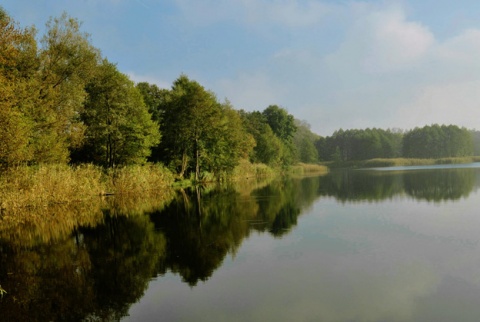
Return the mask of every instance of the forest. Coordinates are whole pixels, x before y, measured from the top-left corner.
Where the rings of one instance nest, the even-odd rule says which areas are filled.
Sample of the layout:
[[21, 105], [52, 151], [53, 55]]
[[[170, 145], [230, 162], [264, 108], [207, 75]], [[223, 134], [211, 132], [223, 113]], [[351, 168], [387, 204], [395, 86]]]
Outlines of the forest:
[[247, 111], [235, 108], [228, 100], [219, 101], [214, 93], [182, 73], [168, 90], [145, 82], [135, 83], [92, 45], [89, 35], [81, 31], [81, 22], [65, 14], [47, 21], [45, 34], [38, 38], [35, 26], [22, 27], [0, 7], [0, 165], [4, 169], [19, 165], [64, 164], [93, 164], [105, 168], [152, 163], [163, 164], [179, 178], [193, 178], [200, 181], [206, 175], [213, 177], [228, 176], [242, 160], [275, 168], [284, 168], [300, 162], [314, 164], [323, 161], [345, 161], [378, 158], [433, 158], [470, 156], [480, 154], [480, 136], [478, 132], [453, 125], [431, 125], [406, 131], [397, 129], [362, 129], [338, 130], [330, 136], [322, 137], [312, 132], [309, 123], [297, 119], [283, 107], [273, 104], [261, 110]]

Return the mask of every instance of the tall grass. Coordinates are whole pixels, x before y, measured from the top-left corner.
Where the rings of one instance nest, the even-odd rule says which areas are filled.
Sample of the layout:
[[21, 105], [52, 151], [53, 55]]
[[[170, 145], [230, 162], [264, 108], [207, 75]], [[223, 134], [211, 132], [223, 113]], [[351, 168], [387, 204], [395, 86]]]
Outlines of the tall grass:
[[6, 171], [0, 178], [0, 209], [9, 209], [21, 207], [43, 207], [55, 204], [64, 204], [81, 201], [104, 192], [105, 188], [102, 171], [100, 168], [90, 165], [84, 165], [76, 167], [70, 167], [66, 165], [45, 165], [36, 167], [27, 167], [25, 166], [12, 168]]
[[174, 176], [168, 169], [161, 165], [157, 164], [149, 164], [147, 165], [136, 165], [112, 169], [108, 173], [108, 182], [109, 192], [122, 195], [128, 194], [131, 195], [140, 195], [156, 193], [160, 192], [168, 187], [171, 187], [174, 181]]
[[46, 207], [57, 204], [67, 204], [85, 201], [91, 198], [109, 194], [136, 194], [140, 195], [154, 192], [158, 193], [172, 185], [173, 181], [173, 174], [161, 165], [130, 166], [106, 171], [99, 167], [87, 164], [73, 167], [66, 165], [44, 165], [33, 167], [22, 166], [9, 169], [0, 176], [0, 209], [4, 209]]
[[383, 159], [379, 158], [358, 162], [363, 167], [380, 167], [403, 166], [428, 165], [443, 164], [456, 164], [476, 162], [474, 157], [445, 157], [447, 158], [429, 159], [401, 158]]
[[252, 163], [247, 160], [241, 160], [239, 164], [235, 168], [230, 178], [234, 180], [257, 178], [268, 177], [277, 175], [279, 172], [265, 164], [259, 163]]
[[[170, 187], [173, 182], [173, 176], [170, 171], [158, 165], [132, 166], [106, 171], [102, 168], [91, 165], [72, 167], [65, 165], [43, 165], [35, 167], [19, 167], [9, 169], [0, 175], [0, 235], [3, 239], [14, 240], [20, 240], [24, 243], [33, 243], [61, 238], [69, 234], [79, 225], [83, 226], [96, 225], [103, 220], [105, 211], [111, 214], [134, 215], [160, 209], [173, 199], [173, 193]], [[119, 197], [104, 197], [109, 193], [121, 196]]]
[[324, 165], [314, 164], [299, 163], [295, 165], [290, 167], [289, 172], [291, 174], [299, 175], [320, 174], [325, 174], [329, 172], [328, 167]]

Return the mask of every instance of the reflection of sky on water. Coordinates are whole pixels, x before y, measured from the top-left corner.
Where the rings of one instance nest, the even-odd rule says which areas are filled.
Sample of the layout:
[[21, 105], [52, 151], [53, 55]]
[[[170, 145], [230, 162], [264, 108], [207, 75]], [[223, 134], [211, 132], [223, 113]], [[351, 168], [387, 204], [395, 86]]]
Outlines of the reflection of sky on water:
[[383, 167], [379, 167], [369, 168], [365, 170], [386, 171], [395, 171], [418, 170], [424, 170], [447, 169], [451, 169], [474, 168], [480, 168], [480, 162], [474, 162], [472, 163], [450, 164], [423, 165], [413, 166], [401, 166]]
[[432, 203], [400, 197], [376, 203], [339, 203], [333, 198], [320, 198], [298, 221], [298, 226], [279, 240], [268, 234], [253, 233], [242, 245], [234, 257], [225, 257], [223, 266], [217, 270], [209, 280], [192, 288], [180, 281], [180, 277], [167, 274], [152, 281], [143, 299], [131, 308], [129, 319], [134, 320], [258, 321], [478, 321], [480, 314], [480, 218], [478, 214], [479, 194], [475, 191], [467, 197], [454, 202]]

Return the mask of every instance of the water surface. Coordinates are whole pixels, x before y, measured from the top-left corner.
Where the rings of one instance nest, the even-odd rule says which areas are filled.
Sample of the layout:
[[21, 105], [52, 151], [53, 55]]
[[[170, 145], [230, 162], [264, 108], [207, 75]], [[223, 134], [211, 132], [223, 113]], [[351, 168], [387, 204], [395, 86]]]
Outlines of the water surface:
[[178, 193], [175, 199], [160, 210], [153, 209], [135, 214], [106, 212], [98, 223], [77, 227], [62, 238], [25, 243], [0, 234], [0, 284], [7, 292], [0, 301], [0, 312], [6, 312], [7, 321], [92, 320], [155, 321], [478, 321], [480, 317], [480, 230], [479, 201], [480, 169], [473, 168], [400, 171], [337, 171], [326, 176], [280, 180], [267, 184], [186, 190]]

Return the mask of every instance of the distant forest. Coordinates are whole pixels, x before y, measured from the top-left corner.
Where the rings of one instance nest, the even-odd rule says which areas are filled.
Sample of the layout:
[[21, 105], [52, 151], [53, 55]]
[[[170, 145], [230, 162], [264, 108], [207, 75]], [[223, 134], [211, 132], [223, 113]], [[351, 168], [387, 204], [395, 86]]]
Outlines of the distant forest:
[[400, 157], [425, 158], [468, 156], [480, 154], [480, 133], [453, 125], [432, 125], [407, 131], [377, 129], [339, 130], [326, 138], [312, 132], [308, 123], [298, 120], [283, 107], [271, 105], [260, 111], [249, 112], [235, 109], [229, 101], [220, 102], [213, 93], [185, 75], [181, 75], [173, 83], [171, 89], [161, 89], [154, 84], [143, 82], [136, 84], [113, 63], [102, 57], [101, 51], [92, 45], [88, 34], [82, 32], [80, 23], [66, 14], [48, 21], [46, 32], [38, 41], [35, 27], [21, 27], [0, 6], [0, 165], [4, 168], [22, 164], [68, 163], [72, 164], [91, 163], [106, 167], [112, 167], [149, 162], [161, 162], [181, 177], [194, 175], [197, 179], [203, 172], [218, 174], [231, 172], [242, 159], [275, 167], [282, 167], [297, 163], [316, 163], [320, 161], [342, 161]]

